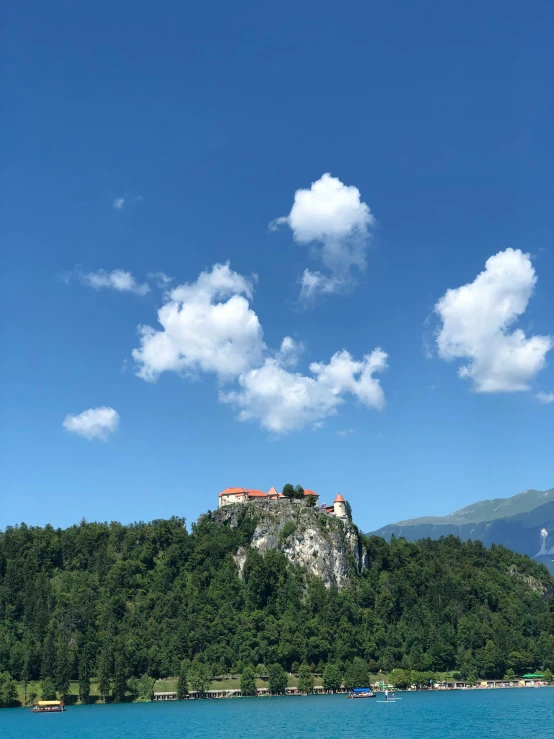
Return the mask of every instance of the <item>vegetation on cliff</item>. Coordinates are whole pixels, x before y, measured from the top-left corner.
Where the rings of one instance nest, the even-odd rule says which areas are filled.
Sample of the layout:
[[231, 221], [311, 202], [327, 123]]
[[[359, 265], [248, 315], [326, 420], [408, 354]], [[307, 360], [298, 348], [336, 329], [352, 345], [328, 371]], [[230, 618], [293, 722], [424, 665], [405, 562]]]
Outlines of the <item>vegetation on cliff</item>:
[[[71, 680], [79, 680], [84, 699], [93, 678], [106, 698], [121, 700], [130, 682], [138, 692], [154, 678], [172, 675], [201, 689], [213, 674], [243, 671], [246, 666], [270, 665], [274, 683], [283, 682], [277, 666], [290, 670], [294, 663], [305, 663], [323, 673], [326, 684], [336, 682], [336, 675], [350, 674], [349, 683], [365, 673], [361, 660], [371, 670], [457, 670], [463, 675], [501, 677], [510, 669], [516, 672], [554, 667], [554, 615], [553, 580], [541, 565], [498, 546], [487, 550], [478, 542], [463, 543], [454, 537], [410, 543], [403, 540], [362, 539], [367, 555], [368, 568], [354, 568], [347, 588], [326, 588], [321, 580], [289, 561], [279, 546], [262, 554], [249, 544], [257, 522], [245, 515], [235, 527], [222, 525], [206, 515], [188, 533], [182, 518], [130, 525], [85, 523], [63, 530], [22, 525], [0, 532], [0, 671], [5, 699], [14, 692], [10, 679], [50, 681], [61, 696]], [[234, 557], [240, 547], [246, 554], [241, 576]]]

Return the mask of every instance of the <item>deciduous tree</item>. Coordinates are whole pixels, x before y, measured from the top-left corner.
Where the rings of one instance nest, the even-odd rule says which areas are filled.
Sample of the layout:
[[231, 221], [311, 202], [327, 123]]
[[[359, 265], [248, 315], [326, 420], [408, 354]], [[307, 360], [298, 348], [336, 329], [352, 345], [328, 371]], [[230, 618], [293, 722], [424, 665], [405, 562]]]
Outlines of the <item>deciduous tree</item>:
[[248, 696], [252, 696], [257, 694], [256, 677], [254, 670], [250, 666], [246, 666], [243, 671], [241, 676], [240, 683], [240, 689], [243, 695]]
[[269, 689], [273, 694], [280, 694], [284, 692], [288, 682], [287, 674], [281, 665], [277, 663], [271, 664], [268, 669]]
[[306, 663], [302, 663], [299, 668], [298, 678], [298, 687], [301, 692], [306, 693], [312, 693], [314, 688], [314, 678], [310, 667]]

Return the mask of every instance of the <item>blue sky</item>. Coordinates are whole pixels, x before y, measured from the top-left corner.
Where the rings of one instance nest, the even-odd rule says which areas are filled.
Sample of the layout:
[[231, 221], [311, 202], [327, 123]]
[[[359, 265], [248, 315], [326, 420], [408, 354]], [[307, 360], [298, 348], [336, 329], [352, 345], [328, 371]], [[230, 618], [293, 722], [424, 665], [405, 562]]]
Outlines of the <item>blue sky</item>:
[[218, 491], [229, 485], [262, 488], [300, 482], [330, 501], [339, 491], [352, 502], [356, 522], [365, 530], [417, 515], [442, 515], [476, 500], [553, 486], [554, 390], [553, 122], [551, 2], [472, 3], [220, 3], [192, 6], [179, 3], [12, 3], [6, 12], [2, 33], [4, 122], [1, 188], [2, 286], [2, 496], [0, 527], [16, 523], [68, 525], [79, 520], [146, 520], [178, 514], [191, 521], [216, 504]]

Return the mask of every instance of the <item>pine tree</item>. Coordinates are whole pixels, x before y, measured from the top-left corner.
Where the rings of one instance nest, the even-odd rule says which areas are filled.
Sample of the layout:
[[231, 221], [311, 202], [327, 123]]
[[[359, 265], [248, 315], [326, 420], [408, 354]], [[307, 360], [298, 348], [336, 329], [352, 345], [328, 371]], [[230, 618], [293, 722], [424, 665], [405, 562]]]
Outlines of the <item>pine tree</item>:
[[180, 668], [177, 687], [177, 698], [180, 700], [184, 699], [188, 693], [188, 682], [187, 663], [183, 660]]
[[48, 632], [43, 644], [41, 659], [40, 675], [41, 679], [47, 678], [53, 678], [56, 670], [56, 652], [54, 636], [52, 629], [51, 628]]
[[70, 681], [70, 665], [67, 644], [61, 640], [58, 643], [56, 653], [56, 661], [54, 679], [54, 686], [64, 701], [69, 693]]
[[87, 703], [90, 696], [90, 663], [86, 648], [84, 648], [79, 655], [78, 671], [79, 683], [79, 700], [83, 703]]
[[103, 701], [106, 702], [110, 694], [112, 673], [113, 669], [113, 660], [111, 650], [107, 644], [103, 649], [100, 655], [98, 670], [99, 683], [98, 688]]
[[125, 661], [125, 657], [122, 652], [118, 652], [115, 656], [113, 694], [113, 698], [114, 702], [123, 702], [127, 688], [127, 671]]

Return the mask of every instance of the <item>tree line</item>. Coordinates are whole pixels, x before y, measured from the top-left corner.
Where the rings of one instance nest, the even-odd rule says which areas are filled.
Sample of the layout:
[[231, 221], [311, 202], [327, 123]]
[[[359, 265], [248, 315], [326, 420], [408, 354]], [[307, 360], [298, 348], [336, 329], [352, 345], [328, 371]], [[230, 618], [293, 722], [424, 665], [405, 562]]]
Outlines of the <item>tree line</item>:
[[[352, 567], [350, 586], [342, 590], [326, 589], [322, 582], [289, 562], [279, 548], [263, 555], [248, 545], [256, 523], [244, 517], [236, 528], [221, 525], [206, 514], [188, 531], [183, 518], [130, 524], [82, 522], [65, 530], [18, 525], [0, 532], [0, 705], [13, 701], [13, 682], [41, 681], [48, 694], [67, 695], [70, 681], [78, 679], [81, 701], [89, 700], [92, 680], [105, 700], [121, 700], [130, 689], [140, 697], [157, 678], [186, 674], [187, 687], [207, 685], [214, 675], [255, 671], [258, 664], [279, 667], [285, 672], [303, 666], [303, 674], [338, 672], [341, 680], [358, 659], [372, 672], [399, 670], [418, 672], [457, 670], [462, 677], [502, 677], [510, 670], [517, 674], [536, 669], [554, 669], [554, 581], [542, 565], [497, 545], [488, 550], [478, 542], [463, 542], [453, 537], [409, 543], [402, 539], [362, 538], [370, 566], [361, 573]], [[240, 546], [247, 550], [242, 576], [233, 557]]]

